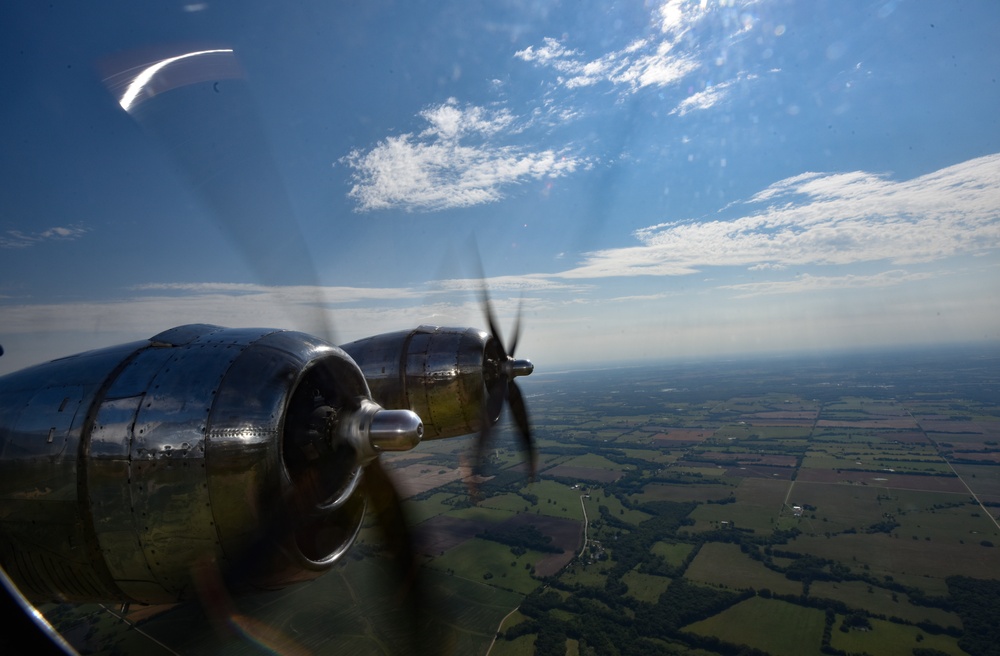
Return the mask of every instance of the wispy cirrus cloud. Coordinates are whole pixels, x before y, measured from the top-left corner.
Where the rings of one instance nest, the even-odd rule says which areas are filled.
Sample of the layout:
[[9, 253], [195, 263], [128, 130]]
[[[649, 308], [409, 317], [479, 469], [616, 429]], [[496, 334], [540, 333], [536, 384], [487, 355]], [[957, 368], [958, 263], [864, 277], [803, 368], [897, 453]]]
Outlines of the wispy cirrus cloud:
[[735, 85], [741, 82], [750, 82], [759, 78], [758, 74], [740, 74], [736, 78], [713, 85], [708, 86], [704, 89], [689, 96], [680, 102], [674, 109], [669, 112], [670, 115], [684, 116], [693, 111], [706, 110], [724, 101]]
[[296, 304], [341, 304], [365, 301], [410, 300], [418, 291], [411, 287], [373, 288], [304, 285], [296, 286], [276, 286], [240, 283], [200, 282], [202, 283], [149, 283], [130, 287], [131, 291], [194, 296], [216, 295], [234, 297], [256, 297], [265, 302], [276, 302], [287, 305]]
[[588, 161], [565, 150], [545, 149], [535, 150], [526, 146], [503, 143], [504, 138], [520, 131], [513, 115], [505, 109], [495, 110], [470, 105], [462, 106], [452, 99], [446, 103], [424, 109], [419, 116], [429, 125], [418, 134], [409, 133], [388, 137], [369, 149], [355, 149], [339, 161], [352, 169], [352, 187], [348, 194], [357, 204], [357, 211], [400, 209], [411, 211], [432, 211], [473, 206], [497, 201], [504, 197], [506, 188], [526, 181], [561, 177], [588, 165]]
[[820, 292], [844, 289], [877, 288], [895, 286], [903, 283], [929, 279], [935, 276], [929, 273], [914, 273], [903, 270], [889, 270], [870, 275], [850, 274], [839, 276], [820, 276], [809, 274], [801, 274], [790, 280], [757, 282], [725, 285], [720, 288], [738, 292], [737, 298], [746, 298], [765, 295]]
[[[557, 74], [556, 85], [572, 90], [608, 82], [630, 94], [649, 87], [657, 88], [675, 85], [706, 64], [718, 44], [738, 37], [753, 27], [755, 17], [735, 6], [719, 6], [685, 0], [670, 0], [652, 10], [651, 20], [657, 30], [653, 35], [633, 40], [623, 48], [595, 56], [566, 46], [562, 41], [547, 36], [540, 45], [527, 47], [515, 53], [516, 58], [534, 65], [553, 69]], [[733, 80], [727, 80], [693, 93], [672, 112], [682, 115], [697, 109], [705, 109], [719, 102], [728, 92]], [[722, 18], [717, 29], [699, 30], [702, 25], [716, 17]]]
[[[106, 345], [111, 341], [125, 341], [150, 337], [169, 327], [191, 323], [205, 323], [233, 327], [268, 326], [302, 331], [342, 343], [372, 335], [426, 324], [483, 326], [482, 304], [475, 291], [483, 281], [470, 280], [401, 287], [278, 286], [208, 282], [202, 283], [152, 283], [130, 287], [114, 298], [53, 302], [36, 302], [32, 299], [6, 299], [0, 307], [0, 321], [6, 341], [17, 335], [21, 341], [42, 340], [47, 335], [62, 334], [69, 325], [75, 333], [95, 337], [105, 332], [105, 341], [96, 340], [89, 348]], [[518, 312], [551, 305], [534, 297], [517, 295], [503, 290], [540, 292], [574, 287], [558, 281], [530, 280], [518, 285], [512, 276], [484, 280], [493, 292], [492, 307], [502, 326], [510, 325]], [[42, 359], [66, 355], [63, 342], [49, 337], [50, 344], [33, 356], [24, 351], [5, 354], [0, 366], [6, 372]]]
[[443, 291], [457, 291], [478, 292], [482, 290], [484, 286], [491, 291], [514, 292], [538, 292], [578, 290], [586, 286], [578, 284], [569, 284], [563, 281], [555, 280], [547, 274], [526, 274], [513, 276], [497, 276], [484, 279], [475, 278], [463, 279], [451, 279], [434, 282], [434, 287]]
[[959, 255], [975, 256], [995, 252], [1000, 246], [1000, 153], [971, 160], [906, 181], [894, 181], [887, 176], [860, 171], [845, 173], [806, 173], [777, 182], [752, 197], [745, 205], [755, 210], [734, 219], [672, 222], [649, 226], [633, 233], [640, 245], [591, 252], [580, 266], [558, 274], [567, 279], [654, 275], [686, 275], [710, 266], [741, 266], [757, 271], [807, 265], [843, 265], [881, 261], [902, 264], [925, 263]]
[[68, 226], [55, 226], [39, 232], [26, 232], [18, 230], [9, 230], [0, 234], [0, 248], [27, 248], [44, 242], [57, 241], [70, 241], [80, 238], [86, 233], [88, 229], [75, 225]]
[[[510, 188], [526, 181], [558, 178], [592, 166], [594, 161], [567, 145], [546, 148], [528, 144], [525, 138], [516, 139], [530, 127], [563, 125], [582, 116], [582, 111], [549, 97], [523, 121], [508, 110], [460, 104], [455, 99], [423, 109], [417, 116], [427, 125], [424, 129], [387, 137], [371, 147], [354, 149], [338, 161], [352, 170], [348, 195], [359, 212], [396, 209], [423, 212], [469, 207], [496, 202], [510, 193]], [[752, 29], [756, 19], [740, 5], [718, 6], [684, 0], [671, 0], [652, 9], [653, 34], [632, 41], [622, 48], [593, 57], [551, 37], [514, 53], [516, 59], [556, 71], [556, 86], [574, 90], [606, 83], [632, 94], [642, 89], [675, 86], [708, 64], [714, 74], [725, 78], [712, 84], [689, 84], [687, 93], [670, 113], [681, 116], [720, 104], [742, 83], [758, 79], [756, 73], [732, 72], [727, 80], [716, 60], [726, 44]]]
[[557, 83], [569, 89], [591, 86], [603, 82], [626, 86], [632, 91], [649, 86], [664, 86], [680, 80], [685, 75], [698, 67], [698, 63], [692, 56], [674, 52], [673, 44], [669, 42], [652, 43], [645, 39], [637, 40], [624, 49], [616, 51], [588, 60], [578, 51], [565, 48], [555, 39], [547, 37], [539, 47], [530, 46], [515, 53], [515, 57], [529, 63], [553, 68], [558, 74]]

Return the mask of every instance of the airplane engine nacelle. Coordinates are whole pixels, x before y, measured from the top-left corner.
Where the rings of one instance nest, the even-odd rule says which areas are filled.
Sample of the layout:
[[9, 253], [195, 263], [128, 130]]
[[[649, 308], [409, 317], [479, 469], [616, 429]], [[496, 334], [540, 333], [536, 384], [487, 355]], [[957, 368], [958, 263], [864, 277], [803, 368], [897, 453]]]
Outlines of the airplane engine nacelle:
[[496, 423], [501, 405], [484, 403], [495, 387], [492, 383], [498, 373], [499, 364], [505, 358], [498, 341], [486, 332], [473, 328], [454, 328], [430, 326], [421, 326], [415, 329], [383, 334], [363, 339], [341, 346], [359, 365], [368, 383], [374, 400], [384, 408], [399, 408], [412, 410], [424, 420], [424, 440], [451, 437], [479, 432], [484, 422], [484, 408], [495, 406], [497, 410], [488, 420]]
[[0, 378], [0, 564], [24, 594], [33, 601], [56, 600], [81, 601], [117, 599], [145, 603], [169, 603], [194, 596], [193, 566], [215, 565], [237, 589], [274, 589], [320, 576], [350, 547], [360, 527], [366, 504], [358, 486], [362, 473], [351, 447], [320, 440], [315, 429], [317, 407], [330, 416], [346, 401], [371, 405], [368, 388], [360, 370], [341, 349], [303, 333], [262, 329], [226, 329], [202, 324], [171, 329], [151, 339], [61, 359]]

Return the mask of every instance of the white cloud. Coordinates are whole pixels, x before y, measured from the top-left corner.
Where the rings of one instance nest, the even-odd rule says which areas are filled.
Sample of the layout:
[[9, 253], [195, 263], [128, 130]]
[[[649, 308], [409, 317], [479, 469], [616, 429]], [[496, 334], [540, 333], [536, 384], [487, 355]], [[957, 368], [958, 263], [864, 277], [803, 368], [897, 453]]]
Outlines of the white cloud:
[[514, 121], [513, 115], [505, 109], [492, 111], [476, 106], [458, 107], [456, 99], [449, 99], [448, 103], [428, 108], [420, 112], [420, 116], [431, 125], [420, 134], [421, 138], [434, 137], [444, 140], [453, 140], [464, 136], [477, 134], [489, 136], [508, 128]]
[[25, 232], [17, 230], [9, 230], [0, 235], [0, 248], [24, 248], [48, 241], [66, 241], [78, 239], [84, 235], [88, 230], [80, 226], [72, 225], [70, 226], [55, 226], [39, 232]]
[[[118, 341], [128, 341], [147, 338], [169, 327], [191, 323], [205, 323], [231, 327], [261, 326], [299, 330], [341, 343], [369, 335], [430, 323], [453, 323], [457, 319], [471, 320], [478, 316], [459, 310], [451, 303], [413, 303], [413, 296], [405, 297], [406, 303], [372, 299], [365, 308], [343, 304], [336, 306], [316, 306], [316, 297], [301, 288], [289, 291], [279, 288], [252, 292], [209, 285], [199, 292], [192, 291], [197, 285], [164, 286], [147, 293], [119, 299], [70, 303], [7, 304], [0, 308], [0, 321], [3, 325], [5, 341], [28, 342], [69, 331], [84, 337], [75, 339], [73, 343], [86, 343], [88, 335], [108, 334], [103, 343], [97, 342], [90, 348]], [[65, 346], [50, 337], [46, 351], [34, 355], [35, 360], [66, 355]], [[9, 351], [0, 364], [7, 370], [30, 364], [31, 360], [18, 359]], [[372, 297], [384, 296], [403, 299], [405, 291], [376, 290]], [[354, 294], [359, 298], [365, 295], [359, 291]]]
[[809, 274], [802, 274], [791, 280], [781, 281], [770, 281], [725, 285], [720, 288], [739, 292], [737, 298], [746, 298], [765, 295], [829, 291], [839, 289], [877, 288], [894, 286], [903, 283], [930, 279], [935, 275], [928, 273], [912, 273], [902, 270], [889, 270], [870, 275], [817, 276]]
[[[686, 0], [670, 0], [653, 9], [652, 21], [659, 30], [658, 34], [634, 40], [623, 48], [589, 59], [580, 51], [568, 47], [552, 37], [545, 38], [541, 46], [530, 46], [515, 53], [515, 57], [538, 66], [550, 67], [558, 73], [557, 84], [570, 89], [590, 86], [603, 82], [622, 87], [631, 93], [648, 87], [663, 87], [673, 85], [703, 65], [706, 58], [720, 43], [735, 38], [751, 29], [754, 23], [749, 12], [743, 12], [731, 2], [718, 5]], [[698, 30], [699, 25], [715, 16], [720, 17], [720, 29]], [[699, 92], [700, 97], [691, 101], [692, 106], [709, 101], [710, 91]], [[701, 43], [699, 35], [718, 35], [711, 43]], [[717, 97], [721, 97], [722, 85], [715, 85]]]
[[356, 149], [340, 160], [353, 169], [352, 186], [348, 196], [357, 202], [358, 211], [385, 209], [404, 209], [408, 211], [431, 211], [472, 206], [496, 201], [504, 197], [504, 188], [526, 181], [561, 177], [587, 165], [587, 161], [567, 152], [550, 149], [532, 150], [527, 147], [495, 143], [498, 137], [515, 132], [514, 118], [507, 110], [491, 110], [474, 106], [459, 106], [453, 99], [444, 104], [425, 109], [419, 115], [430, 125], [418, 135], [408, 133], [387, 138], [368, 150]]
[[673, 222], [650, 226], [633, 233], [641, 245], [591, 252], [580, 267], [559, 274], [566, 278], [592, 278], [646, 275], [685, 275], [709, 266], [742, 266], [758, 269], [808, 265], [843, 265], [881, 261], [897, 264], [924, 263], [958, 255], [976, 255], [995, 252], [1000, 245], [1000, 153], [971, 160], [902, 182], [862, 171], [832, 174], [807, 173], [779, 181], [751, 198], [747, 206], [766, 206], [731, 220]]
[[[282, 287], [221, 283], [164, 283], [138, 286], [129, 290], [134, 293], [115, 299], [57, 303], [6, 303], [0, 306], [0, 323], [7, 352], [0, 362], [0, 373], [82, 350], [106, 346], [113, 343], [145, 339], [168, 328], [189, 323], [205, 323], [231, 327], [270, 327], [302, 331], [342, 343], [381, 333], [416, 327], [423, 324], [486, 327], [481, 303], [469, 284], [454, 284], [451, 289], [418, 288]], [[491, 288], [496, 292], [491, 305], [501, 327], [511, 326], [518, 311], [531, 312], [550, 303], [497, 291], [501, 288], [528, 290], [566, 288], [565, 283], [538, 281], [515, 288], [512, 277], [499, 279]]]
[[[423, 130], [387, 137], [372, 147], [353, 150], [339, 161], [352, 169], [350, 197], [359, 211], [394, 209], [423, 212], [475, 206], [502, 200], [510, 187], [527, 181], [561, 177], [593, 163], [565, 148], [541, 148], [514, 144], [507, 138], [537, 124], [562, 125], [581, 114], [549, 96], [528, 120], [519, 122], [508, 110], [460, 104], [453, 98], [418, 113], [427, 126]], [[632, 41], [620, 49], [591, 57], [550, 36], [515, 53], [515, 58], [556, 72], [556, 84], [570, 90], [606, 83], [630, 93], [643, 89], [675, 86], [695, 71], [709, 65], [708, 59], [753, 26], [751, 15], [733, 2], [709, 5], [701, 2], [671, 0], [653, 9], [651, 19], [655, 33]], [[718, 104], [730, 93], [736, 82], [756, 79], [754, 74], [743, 73], [692, 92], [670, 112], [681, 115]], [[713, 74], [725, 76], [724, 70], [713, 66]]]
[[693, 111], [709, 109], [723, 101], [729, 96], [736, 83], [756, 80], [759, 76], [755, 74], [740, 74], [736, 78], [709, 86], [704, 89], [689, 96], [680, 102], [669, 114], [683, 116]]
[[646, 39], [636, 40], [623, 49], [609, 53], [588, 61], [577, 51], [564, 48], [554, 39], [546, 38], [543, 46], [537, 49], [530, 47], [515, 53], [516, 58], [538, 65], [551, 67], [559, 73], [558, 83], [570, 89], [589, 86], [602, 82], [626, 86], [632, 91], [649, 86], [664, 86], [679, 81], [683, 76], [697, 68], [698, 62], [688, 54], [674, 52], [674, 43], [667, 41], [653, 42]]
[[561, 291], [579, 290], [585, 286], [579, 285], [570, 285], [564, 282], [554, 280], [546, 274], [528, 274], [516, 276], [499, 276], [482, 279], [477, 278], [465, 279], [452, 279], [434, 282], [434, 287], [444, 291], [465, 291], [478, 293], [485, 284], [490, 292]]
[[409, 300], [418, 292], [412, 288], [370, 288], [323, 286], [273, 286], [238, 283], [150, 283], [131, 287], [133, 291], [152, 292], [181, 293], [201, 296], [217, 294], [235, 297], [256, 298], [263, 302], [278, 302], [286, 304], [343, 304], [364, 301]]
[[515, 56], [527, 62], [535, 62], [545, 64], [552, 64], [558, 68], [577, 65], [568, 58], [581, 56], [579, 52], [565, 48], [556, 39], [549, 37], [544, 37], [542, 46], [536, 48], [532, 46], [516, 52]]
[[692, 111], [708, 109], [720, 102], [726, 95], [734, 82], [731, 81], [711, 86], [686, 98], [677, 105], [669, 114], [683, 116]]
[[661, 292], [661, 293], [615, 297], [607, 299], [607, 302], [624, 303], [646, 302], [663, 300], [664, 299], [677, 296], [676, 293]]
[[783, 270], [787, 268], [787, 266], [783, 264], [770, 262], [764, 262], [748, 267], [748, 270], [753, 271], [779, 270]]

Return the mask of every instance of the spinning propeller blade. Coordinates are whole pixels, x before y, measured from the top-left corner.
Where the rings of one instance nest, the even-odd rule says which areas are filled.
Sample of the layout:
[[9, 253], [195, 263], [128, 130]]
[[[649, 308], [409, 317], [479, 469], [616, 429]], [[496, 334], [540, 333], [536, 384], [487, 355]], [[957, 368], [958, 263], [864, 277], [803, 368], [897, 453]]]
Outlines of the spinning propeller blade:
[[[126, 112], [169, 154], [174, 165], [263, 285], [308, 284], [313, 290], [312, 302], [286, 308], [307, 313], [295, 317], [332, 344], [336, 344], [310, 252], [273, 158], [252, 95], [235, 52], [223, 46], [197, 50], [177, 49], [156, 55], [122, 54], [105, 61], [105, 85]], [[334, 374], [322, 379], [315, 406], [302, 408], [297, 418], [302, 429], [299, 443], [287, 447], [297, 479], [289, 502], [302, 510], [298, 518], [276, 517], [269, 523], [267, 542], [280, 544], [288, 531], [310, 531], [309, 515], [319, 505], [331, 506], [330, 499], [353, 494], [360, 466], [364, 491], [386, 539], [391, 556], [398, 565], [403, 597], [417, 608], [417, 562], [399, 494], [378, 458], [381, 451], [413, 448], [423, 426], [399, 426], [411, 420], [396, 410], [373, 412], [356, 390]], [[321, 457], [310, 462], [295, 451], [320, 446]], [[256, 554], [249, 552], [247, 565], [234, 568], [237, 576], [245, 574]], [[256, 545], [250, 552], [264, 550], [266, 545]]]
[[492, 426], [498, 421], [504, 405], [508, 406], [514, 419], [520, 444], [527, 457], [530, 479], [534, 481], [537, 471], [537, 451], [532, 434], [530, 422], [521, 391], [514, 378], [531, 374], [535, 366], [528, 359], [515, 359], [515, 351], [520, 337], [522, 305], [519, 305], [509, 348], [505, 346], [498, 328], [489, 294], [478, 248], [474, 249], [479, 270], [480, 288], [480, 299], [491, 337], [484, 364], [484, 377], [488, 395], [484, 405], [483, 425], [475, 447], [475, 465], [480, 468], [491, 441]]

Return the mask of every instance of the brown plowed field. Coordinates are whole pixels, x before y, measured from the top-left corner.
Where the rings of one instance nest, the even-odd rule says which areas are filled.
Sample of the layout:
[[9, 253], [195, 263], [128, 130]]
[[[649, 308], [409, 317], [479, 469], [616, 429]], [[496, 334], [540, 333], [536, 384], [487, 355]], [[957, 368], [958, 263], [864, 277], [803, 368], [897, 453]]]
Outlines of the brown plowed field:
[[472, 538], [488, 529], [495, 532], [499, 532], [527, 525], [533, 525], [543, 534], [551, 538], [551, 545], [562, 549], [563, 553], [545, 554], [535, 565], [535, 571], [538, 576], [550, 576], [556, 573], [572, 560], [580, 546], [583, 534], [582, 523], [578, 520], [537, 515], [529, 513], [520, 513], [498, 524], [488, 521], [463, 519], [439, 515], [419, 524], [414, 531], [417, 551], [429, 555], [436, 556]]
[[429, 555], [436, 556], [474, 537], [487, 529], [493, 529], [497, 526], [495, 523], [483, 520], [472, 520], [438, 515], [418, 525], [414, 530], [416, 548], [419, 552]]
[[652, 439], [673, 442], [689, 442], [696, 443], [701, 442], [710, 437], [714, 434], [715, 429], [669, 428], [660, 433], [654, 434]]
[[860, 420], [847, 420], [825, 419], [817, 421], [817, 427], [828, 427], [862, 429], [909, 429], [918, 427], [915, 421], [907, 416], [902, 418], [888, 419]]
[[816, 419], [819, 411], [797, 412], [785, 412], [776, 411], [772, 412], [763, 412], [744, 415], [740, 418], [753, 426], [811, 426]]
[[542, 533], [551, 538], [551, 545], [563, 549], [563, 553], [557, 554], [547, 554], [535, 564], [535, 572], [537, 576], [550, 576], [556, 573], [572, 560], [577, 550], [581, 545], [583, 533], [581, 521], [566, 518], [544, 517], [528, 513], [521, 513], [504, 522], [497, 528], [501, 530], [505, 527], [514, 528], [527, 525], [533, 525]]
[[996, 435], [1000, 434], [1000, 426], [992, 423], [972, 421], [950, 420], [921, 420], [921, 426], [926, 432], [943, 433], [968, 433], [977, 434]]
[[423, 463], [417, 463], [391, 469], [391, 477], [396, 484], [401, 497], [405, 499], [441, 486], [456, 480], [460, 480], [469, 474], [467, 468], [451, 468]]
[[573, 479], [579, 479], [604, 483], [616, 481], [624, 475], [620, 471], [565, 465], [558, 465], [544, 472], [544, 474], [552, 476]]

